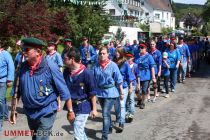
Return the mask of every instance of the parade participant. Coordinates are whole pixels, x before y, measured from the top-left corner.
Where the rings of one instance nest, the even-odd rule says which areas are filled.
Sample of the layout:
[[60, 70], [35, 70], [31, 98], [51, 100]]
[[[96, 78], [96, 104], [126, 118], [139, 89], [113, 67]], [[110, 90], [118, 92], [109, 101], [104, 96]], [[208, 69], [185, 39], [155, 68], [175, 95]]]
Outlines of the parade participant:
[[87, 137], [85, 133], [85, 126], [89, 115], [89, 113], [93, 119], [97, 116], [96, 99], [96, 91], [94, 78], [93, 73], [90, 69], [86, 68], [82, 63], [81, 65], [81, 60], [79, 51], [75, 48], [71, 48], [68, 52], [65, 53], [64, 58], [64, 62], [67, 68], [64, 71], [64, 78], [66, 82], [68, 88], [71, 94], [72, 103], [73, 109], [72, 113], [75, 114], [75, 118], [73, 122], [70, 122], [73, 124], [74, 128], [74, 138], [77, 140], [87, 140]]
[[121, 46], [120, 41], [118, 40], [116, 40], [115, 44], [115, 48], [120, 48]]
[[164, 45], [165, 44], [162, 38], [162, 37], [161, 35], [158, 39], [157, 44], [157, 49], [162, 52], [163, 52], [165, 48]]
[[60, 41], [63, 43], [64, 47], [64, 49], [61, 54], [62, 59], [64, 59], [64, 55], [69, 49], [73, 47], [72, 44], [72, 40], [68, 38], [65, 38]]
[[[120, 73], [118, 66], [108, 58], [109, 56], [109, 52], [108, 47], [101, 47], [99, 53], [99, 60], [93, 68], [95, 80], [96, 80], [97, 90], [97, 96], [102, 109], [103, 122], [102, 137], [103, 140], [107, 140], [109, 131], [112, 132], [112, 131], [111, 110], [114, 105], [119, 97], [120, 97], [122, 101], [124, 97], [123, 86], [122, 88], [123, 79], [121, 74]], [[119, 88], [119, 92], [118, 90], [117, 88]]]
[[[63, 68], [63, 62], [61, 56], [57, 51], [57, 45], [56, 43], [51, 41], [51, 42], [48, 43], [47, 52], [46, 59], [55, 63], [56, 64], [57, 64], [61, 71], [63, 71], [62, 66]], [[59, 112], [61, 107], [60, 103], [61, 105], [60, 97], [58, 97], [58, 110]]]
[[16, 124], [16, 107], [17, 105], [16, 98], [22, 98], [23, 108], [27, 117], [28, 125], [30, 130], [34, 132], [32, 139], [40, 139], [45, 140], [49, 139], [49, 135], [36, 135], [36, 133], [41, 133], [46, 132], [49, 134], [53, 126], [56, 116], [58, 107], [57, 100], [58, 94], [61, 99], [66, 101], [68, 111], [67, 115], [67, 119], [71, 121], [73, 120], [75, 116], [72, 112], [72, 105], [70, 97], [71, 97], [62, 74], [58, 66], [52, 62], [45, 59], [42, 55], [42, 47], [46, 46], [44, 42], [36, 38], [26, 38], [22, 40], [22, 49], [24, 57], [26, 61], [22, 63], [19, 72], [17, 72], [11, 93], [12, 99], [11, 104], [11, 108], [10, 121], [12, 124]]
[[[20, 62], [24, 62], [24, 60], [25, 62], [24, 57], [22, 57], [22, 51], [20, 50], [16, 55], [14, 62], [15, 70]], [[21, 45], [21, 40], [18, 40], [16, 43], [16, 44], [19, 48]], [[22, 59], [22, 60], [21, 61], [21, 59]]]
[[[157, 96], [159, 96], [158, 92], [160, 92], [160, 81], [161, 71], [162, 59], [162, 55], [160, 51], [156, 48], [156, 42], [153, 40], [151, 40], [150, 43], [150, 47], [151, 51], [150, 52], [150, 56], [151, 54], [156, 64], [154, 67], [155, 71], [155, 75], [157, 80], [157, 85], [155, 82], [153, 86], [154, 92], [154, 99], [151, 101], [155, 102]], [[148, 95], [149, 97], [149, 94]]]
[[139, 44], [140, 49], [140, 58], [136, 60], [136, 63], [138, 66], [140, 81], [138, 81], [138, 94], [140, 94], [140, 85], [141, 87], [141, 95], [139, 99], [138, 100], [139, 105], [140, 109], [144, 109], [145, 107], [145, 100], [147, 99], [148, 89], [150, 81], [151, 80], [154, 82], [152, 83], [156, 83], [155, 72], [154, 66], [156, 65], [153, 58], [147, 51], [147, 45], [143, 44]]
[[109, 59], [112, 60], [113, 60], [113, 58], [115, 54], [116, 48], [114, 47], [114, 43], [115, 42], [111, 41], [108, 47], [109, 49]]
[[[115, 110], [117, 111], [122, 110], [119, 112], [117, 112], [118, 116], [120, 116], [119, 120], [117, 120], [119, 124], [120, 125], [116, 127], [119, 129], [115, 132], [120, 133], [123, 131], [124, 127], [126, 111], [126, 104], [127, 98], [129, 94], [132, 94], [133, 90], [132, 81], [135, 80], [134, 74], [133, 76], [129, 63], [126, 59], [125, 54], [125, 50], [122, 48], [117, 48], [116, 51], [116, 53], [113, 60], [118, 66], [120, 70], [120, 72], [123, 78], [123, 86], [124, 96], [123, 100], [117, 100], [117, 103], [115, 105]], [[122, 109], [119, 109], [120, 108]]]
[[131, 49], [130, 50], [134, 55], [134, 59], [138, 59], [139, 57], [139, 47], [138, 49], [139, 45], [137, 44], [137, 40], [134, 40], [132, 46], [131, 44]]
[[171, 64], [169, 59], [168, 58], [168, 54], [169, 53], [165, 52], [163, 54], [162, 64], [161, 73], [161, 77], [163, 77], [164, 81], [164, 88], [166, 91], [165, 99], [166, 98], [170, 97], [169, 96], [169, 90], [168, 85], [170, 74], [170, 69], [169, 71], [170, 67], [170, 63]]
[[83, 38], [82, 41], [83, 41], [81, 46], [80, 47], [80, 52], [82, 59], [82, 64], [83, 64], [87, 67], [89, 68], [92, 67], [92, 66], [95, 62], [95, 60], [97, 56], [95, 51], [93, 47], [93, 46], [88, 43], [88, 39], [87, 38]]
[[129, 39], [126, 39], [125, 44], [123, 48], [124, 48], [125, 52], [130, 51], [131, 51], [130, 43]]
[[4, 120], [8, 120], [8, 118], [9, 112], [6, 100], [6, 96], [7, 88], [8, 87], [12, 86], [12, 82], [14, 79], [14, 70], [15, 72], [14, 64], [12, 58], [12, 57], [9, 52], [5, 50], [6, 44], [6, 43], [0, 40], [0, 132], [2, 131], [3, 123]]
[[133, 59], [134, 61], [134, 56], [132, 52], [126, 52], [126, 57], [130, 66], [132, 73], [135, 78], [136, 79], [132, 81], [133, 90], [132, 93], [129, 94], [126, 102], [126, 122], [131, 123], [133, 120], [135, 109], [135, 100], [134, 98], [137, 87], [137, 80], [139, 80], [140, 82], [140, 80], [138, 76], [138, 65], [135, 63], [134, 63]]
[[179, 67], [181, 57], [180, 54], [179, 50], [175, 48], [177, 47], [175, 42], [173, 40], [170, 44], [170, 48], [165, 51], [168, 53], [168, 59], [169, 59], [171, 63], [170, 68], [170, 83], [171, 91], [174, 92], [175, 92], [176, 85], [177, 79], [177, 71]]
[[179, 75], [178, 80], [179, 84], [182, 80], [182, 84], [184, 81], [186, 76], [187, 68], [187, 64], [190, 63], [190, 52], [187, 44], [185, 44], [182, 37], [180, 37], [179, 40], [179, 45], [178, 43], [177, 47], [181, 55], [181, 59], [178, 71], [178, 77]]
[[63, 63], [61, 56], [57, 51], [57, 44], [54, 42], [52, 41], [48, 43], [47, 52], [46, 59], [52, 61], [56, 64], [57, 64], [61, 71], [62, 71]]

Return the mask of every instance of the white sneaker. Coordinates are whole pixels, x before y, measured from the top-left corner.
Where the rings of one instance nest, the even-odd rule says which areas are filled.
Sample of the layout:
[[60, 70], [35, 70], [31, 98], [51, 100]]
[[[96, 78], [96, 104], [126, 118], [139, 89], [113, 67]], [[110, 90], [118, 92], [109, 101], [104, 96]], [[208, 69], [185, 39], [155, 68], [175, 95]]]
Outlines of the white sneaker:
[[167, 94], [166, 93], [165, 98], [169, 98], [169, 94]]
[[173, 92], [175, 92], [175, 89], [170, 90]]
[[166, 90], [164, 89], [162, 89], [162, 93], [166, 93]]

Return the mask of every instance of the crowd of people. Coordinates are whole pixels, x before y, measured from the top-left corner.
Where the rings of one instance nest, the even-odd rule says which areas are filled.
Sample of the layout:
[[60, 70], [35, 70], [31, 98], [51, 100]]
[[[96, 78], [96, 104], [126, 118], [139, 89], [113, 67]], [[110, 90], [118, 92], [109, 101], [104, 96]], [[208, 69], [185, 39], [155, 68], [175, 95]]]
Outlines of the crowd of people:
[[[80, 48], [72, 45], [72, 40], [68, 38], [56, 41], [49, 41], [47, 44], [41, 40], [36, 38], [24, 38], [16, 44], [20, 46], [20, 50], [15, 58], [14, 63], [10, 54], [4, 49], [4, 45], [0, 42], [0, 115], [0, 131], [2, 131], [4, 120], [9, 120], [11, 124], [16, 124], [16, 107], [21, 97], [27, 119], [29, 128], [36, 133], [39, 131], [51, 131], [57, 113], [62, 109], [61, 105], [61, 101], [65, 101], [64, 110], [67, 110], [67, 118], [74, 127], [74, 138], [78, 140], [86, 140], [85, 125], [89, 116], [94, 118], [98, 115], [97, 108], [97, 102], [101, 105], [103, 121], [102, 135], [102, 139], [106, 140], [115, 126], [117, 134], [123, 132], [125, 123], [132, 123], [136, 107], [141, 109], [145, 109], [145, 102], [150, 102], [155, 103], [160, 93], [164, 93], [164, 98], [170, 98], [170, 92], [176, 92], [176, 83], [184, 83], [186, 76], [190, 78], [192, 73], [198, 69], [201, 61], [208, 55], [209, 43], [208, 38], [167, 38], [158, 37], [158, 40], [152, 39], [147, 42], [133, 40], [133, 45], [127, 40], [124, 46], [120, 41], [110, 42], [106, 45], [99, 42], [94, 46], [89, 43], [87, 38], [83, 38]], [[12, 97], [10, 118], [6, 100], [6, 91], [8, 86], [12, 86], [11, 97]], [[57, 51], [58, 42], [64, 44], [64, 50], [60, 55]], [[39, 136], [33, 135], [32, 139], [48, 139], [50, 136]], [[116, 120], [112, 120], [111, 111], [114, 108]], [[43, 54], [43, 48], [47, 47], [46, 55]], [[150, 94], [153, 90], [154, 94]], [[136, 95], [137, 103], [135, 100]]]

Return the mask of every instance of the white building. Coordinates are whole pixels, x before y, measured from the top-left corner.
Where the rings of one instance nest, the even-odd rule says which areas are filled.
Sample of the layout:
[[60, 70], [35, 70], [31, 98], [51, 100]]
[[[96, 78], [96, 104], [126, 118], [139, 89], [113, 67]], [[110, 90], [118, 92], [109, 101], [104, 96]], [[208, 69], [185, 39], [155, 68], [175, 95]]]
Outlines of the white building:
[[[171, 5], [171, 0], [108, 0], [106, 6], [104, 7], [109, 14], [111, 15], [113, 20], [118, 21], [116, 25], [128, 27], [137, 27], [135, 26], [139, 24], [137, 23], [143, 23], [150, 24], [153, 26], [158, 26], [151, 29], [153, 29], [157, 28], [157, 30], [158, 31], [153, 30], [150, 32], [155, 32], [160, 33], [161, 29], [158, 29], [158, 28], [167, 27], [174, 29], [175, 29], [175, 18]], [[120, 8], [119, 4], [123, 4]]]
[[161, 27], [163, 27], [175, 29], [175, 18], [171, 5], [171, 1], [169, 0], [142, 0], [142, 7], [143, 11], [141, 15], [142, 15], [142, 18], [141, 23], [144, 22], [148, 23], [153, 23], [160, 24]]

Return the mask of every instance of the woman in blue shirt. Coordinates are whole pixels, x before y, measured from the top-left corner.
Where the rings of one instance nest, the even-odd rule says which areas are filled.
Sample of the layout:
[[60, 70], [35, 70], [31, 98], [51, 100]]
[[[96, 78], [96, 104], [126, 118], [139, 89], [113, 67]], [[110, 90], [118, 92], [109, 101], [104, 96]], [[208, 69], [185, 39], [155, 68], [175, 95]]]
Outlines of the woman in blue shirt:
[[175, 90], [177, 79], [177, 71], [180, 63], [181, 57], [179, 50], [177, 49], [176, 48], [177, 45], [176, 44], [173, 40], [170, 44], [170, 48], [165, 51], [168, 53], [168, 59], [169, 59], [171, 63], [170, 68], [170, 77], [171, 91], [174, 92], [175, 92]]
[[140, 109], [144, 109], [145, 108], [145, 104], [144, 102], [147, 97], [149, 84], [151, 79], [153, 80], [153, 83], [156, 83], [155, 72], [154, 66], [156, 65], [154, 60], [152, 56], [147, 52], [147, 48], [146, 44], [141, 44], [139, 45], [140, 49], [140, 58], [136, 60], [136, 64], [138, 65], [140, 81], [138, 81], [138, 90], [140, 95], [140, 84], [141, 86], [142, 95], [137, 103], [140, 104]]
[[[102, 139], [106, 140], [107, 139], [108, 139], [109, 130], [112, 131], [111, 111], [112, 108], [116, 102], [119, 97], [122, 99], [124, 98], [124, 94], [122, 85], [123, 81], [123, 79], [119, 69], [117, 65], [109, 59], [109, 52], [108, 47], [101, 47], [99, 51], [99, 60], [93, 68], [94, 74], [95, 79], [97, 88], [97, 96], [102, 109], [103, 122]], [[118, 89], [119, 87], [119, 91]]]
[[122, 48], [117, 48], [116, 51], [116, 53], [113, 60], [118, 66], [120, 70], [120, 72], [123, 78], [123, 83], [124, 97], [122, 101], [118, 100], [117, 104], [115, 104], [115, 110], [120, 110], [117, 108], [121, 108], [121, 111], [117, 113], [120, 117], [118, 121], [119, 123], [119, 130], [116, 131], [119, 133], [121, 133], [123, 130], [125, 121], [126, 109], [127, 108], [125, 108], [128, 95], [129, 94], [131, 94], [133, 90], [132, 83], [133, 79], [134, 81], [135, 79], [134, 75], [133, 75], [129, 64], [125, 57], [124, 49]]

